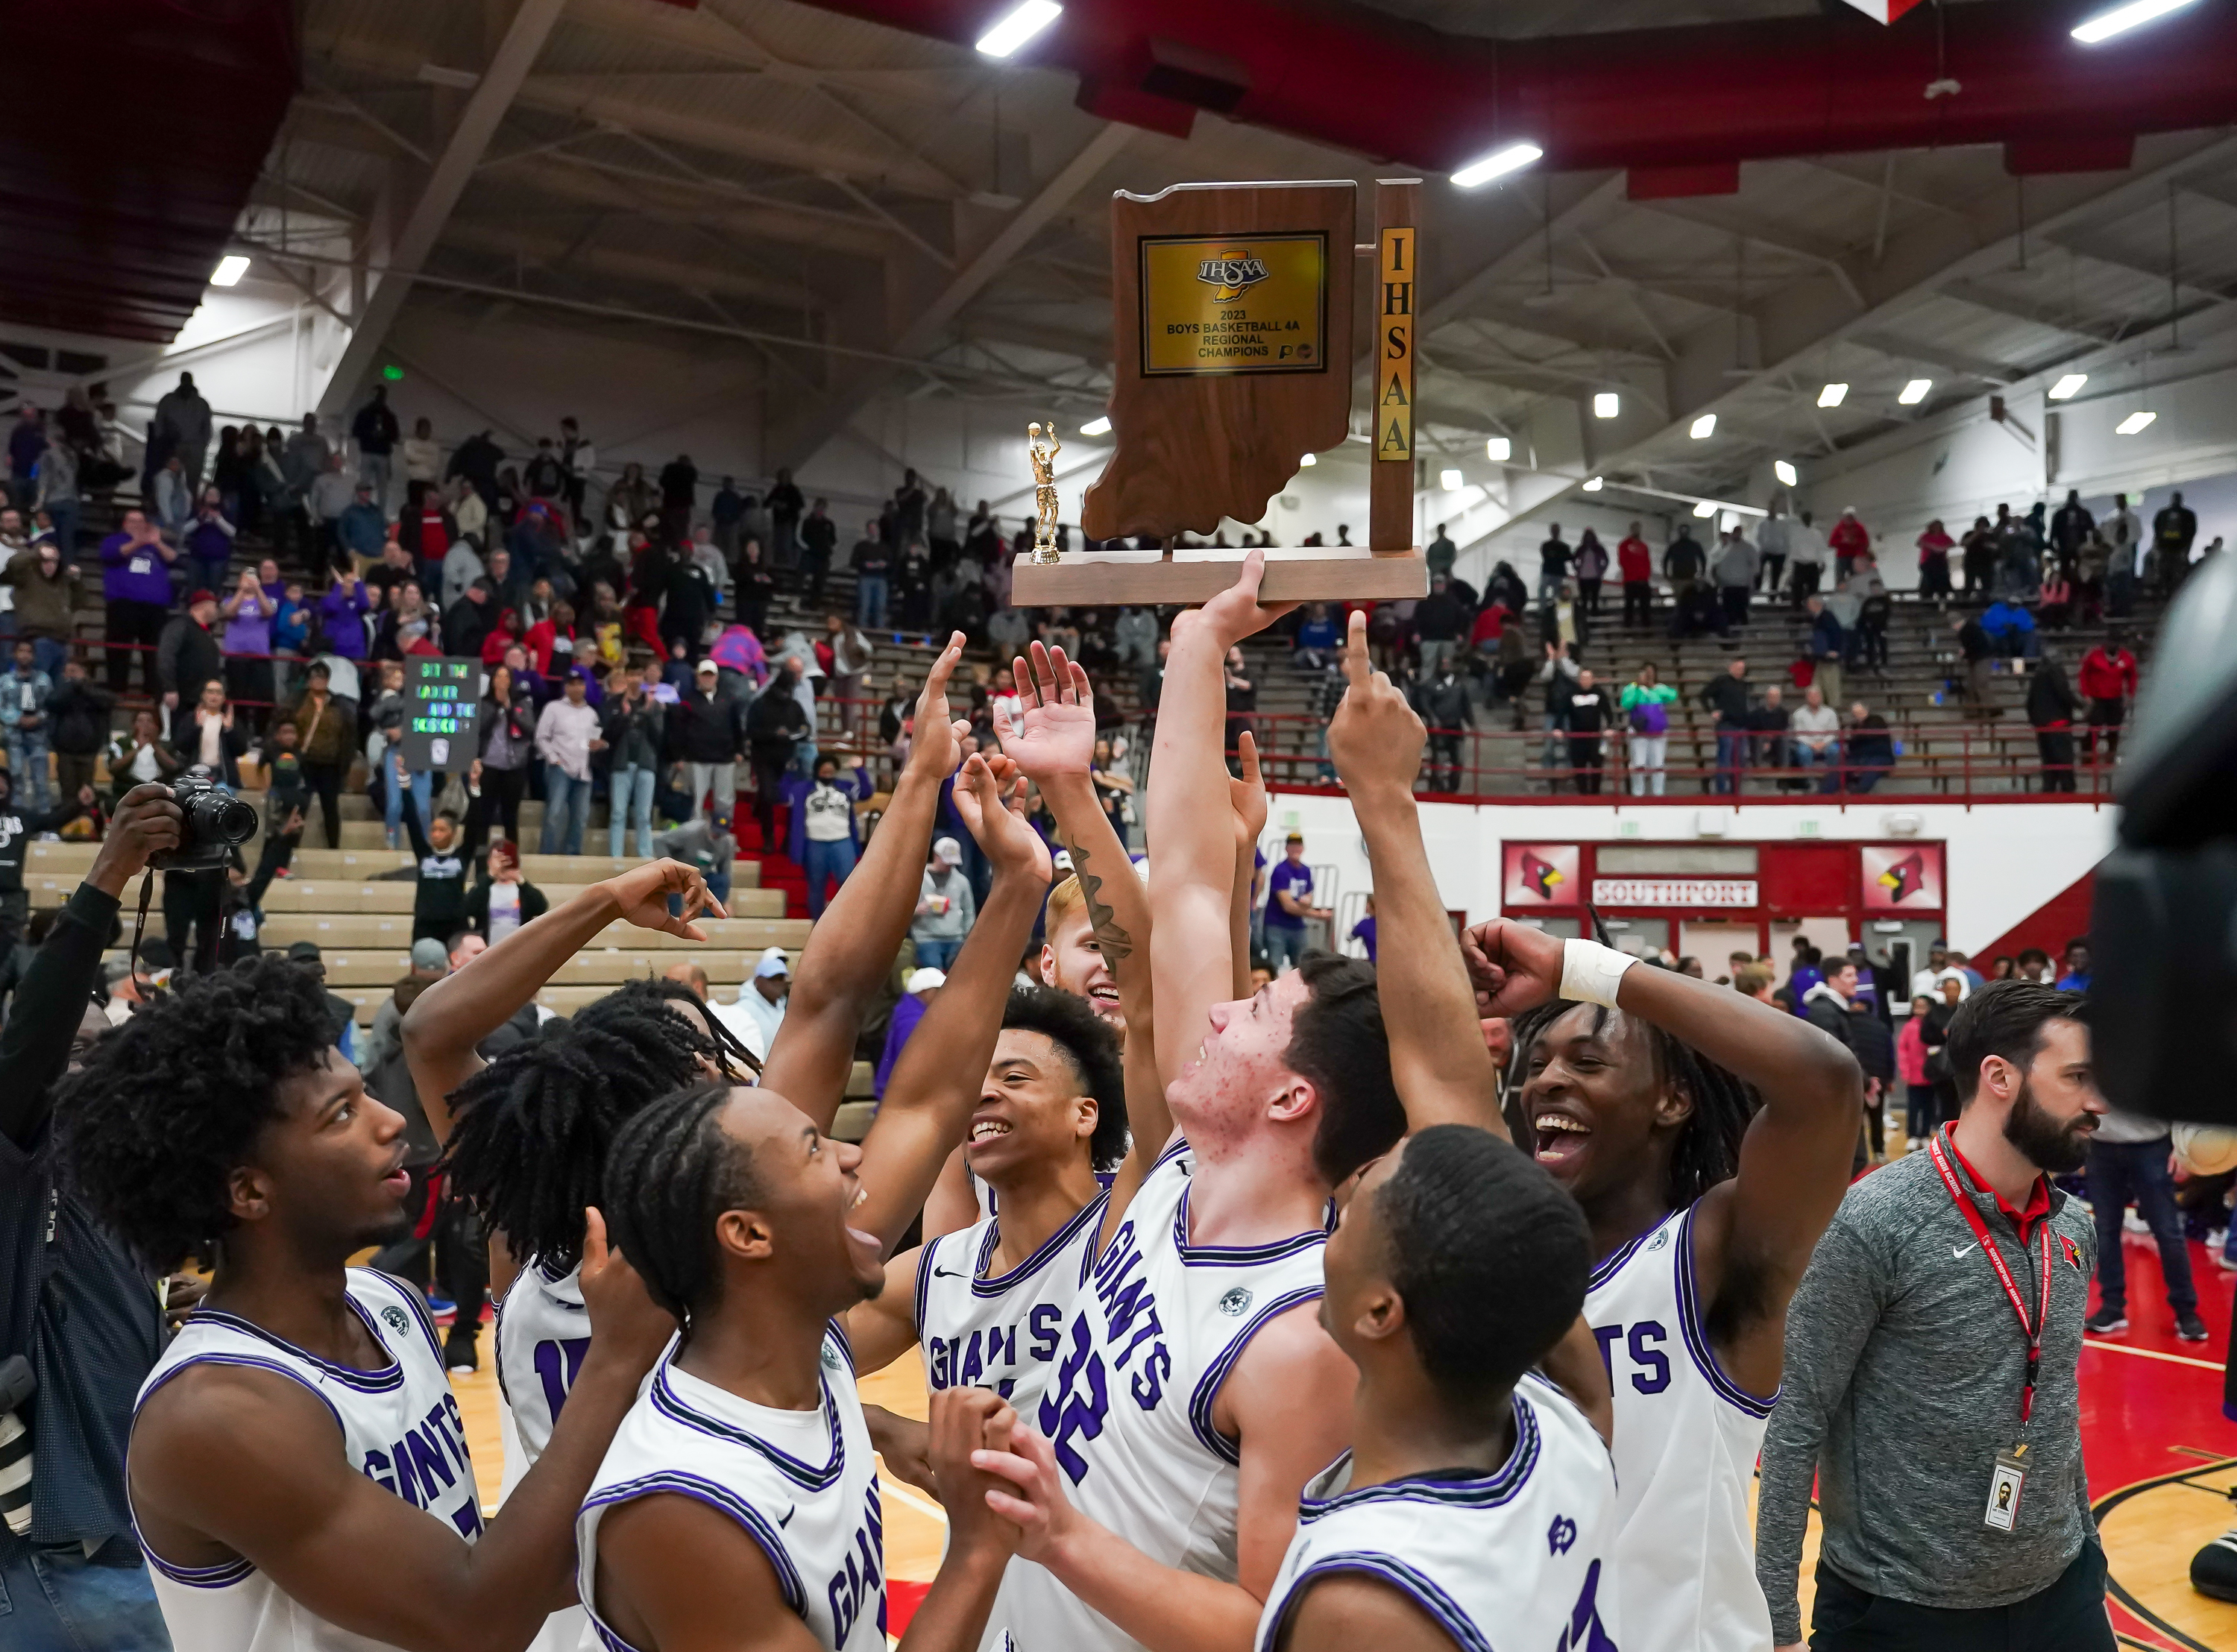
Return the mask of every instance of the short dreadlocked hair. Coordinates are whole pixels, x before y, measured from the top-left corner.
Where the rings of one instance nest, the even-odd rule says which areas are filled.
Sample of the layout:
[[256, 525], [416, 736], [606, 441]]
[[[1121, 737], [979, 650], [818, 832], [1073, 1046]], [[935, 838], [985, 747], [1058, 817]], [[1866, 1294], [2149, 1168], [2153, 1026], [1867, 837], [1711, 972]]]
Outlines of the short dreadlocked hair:
[[717, 1059], [716, 1043], [692, 1020], [670, 1006], [699, 1001], [680, 981], [635, 979], [505, 1052], [460, 1086], [451, 1099], [457, 1118], [446, 1160], [452, 1190], [472, 1202], [491, 1226], [504, 1232], [516, 1255], [534, 1257], [551, 1271], [570, 1270], [580, 1259], [586, 1207], [599, 1203], [609, 1151], [621, 1125], [657, 1099], [695, 1083], [703, 1075], [699, 1061]]
[[261, 1128], [282, 1116], [277, 1090], [287, 1079], [320, 1066], [333, 1041], [323, 985], [312, 972], [274, 952], [243, 960], [231, 969], [188, 978], [93, 1045], [81, 1070], [59, 1081], [55, 1113], [63, 1171], [88, 1207], [152, 1269], [168, 1272], [194, 1255], [210, 1260], [235, 1221], [230, 1214], [229, 1176], [251, 1155]]
[[[1712, 1187], [1737, 1175], [1740, 1142], [1761, 1101], [1755, 1089], [1735, 1075], [1652, 1023], [1631, 1017], [1645, 1036], [1658, 1084], [1684, 1093], [1693, 1102], [1693, 1110], [1680, 1129], [1671, 1162], [1666, 1195], [1673, 1210], [1688, 1207]], [[1581, 1006], [1574, 1001], [1556, 1000], [1514, 1018], [1514, 1073], [1525, 1072], [1534, 1043], [1561, 1016]], [[1510, 1134], [1517, 1142], [1530, 1139], [1521, 1109], [1521, 1083], [1510, 1083], [1506, 1109]], [[1592, 1029], [1596, 1037], [1605, 1030], [1611, 1010], [1595, 1004]]]
[[1080, 997], [1043, 986], [1014, 987], [1005, 1006], [1001, 1027], [1032, 1031], [1046, 1037], [1066, 1056], [1082, 1092], [1097, 1102], [1097, 1122], [1089, 1141], [1090, 1161], [1097, 1170], [1113, 1168], [1125, 1156], [1128, 1131], [1122, 1058], [1115, 1033]]
[[733, 1088], [726, 1082], [706, 1082], [661, 1097], [628, 1118], [615, 1135], [604, 1169], [603, 1208], [613, 1241], [635, 1267], [653, 1300], [675, 1315], [689, 1334], [693, 1310], [711, 1306], [718, 1295], [722, 1274], [714, 1224], [721, 1212], [751, 1206], [759, 1195], [749, 1149], [724, 1133], [717, 1117]]

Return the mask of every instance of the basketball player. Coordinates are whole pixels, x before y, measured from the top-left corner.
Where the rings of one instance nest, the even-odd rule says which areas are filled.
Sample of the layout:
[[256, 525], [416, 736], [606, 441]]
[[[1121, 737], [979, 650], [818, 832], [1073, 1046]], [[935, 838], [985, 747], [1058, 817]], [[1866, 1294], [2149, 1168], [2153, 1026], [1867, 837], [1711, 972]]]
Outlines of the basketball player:
[[1862, 1077], [1847, 1048], [1781, 1009], [1584, 940], [1564, 941], [1524, 925], [1492, 919], [1463, 938], [1483, 1014], [1517, 1016], [1514, 1041], [1522, 1075], [1514, 1131], [1580, 1204], [1591, 1227], [1595, 1260], [1585, 1308], [1613, 1385], [1620, 1530], [1611, 1562], [1626, 1652], [1737, 1652], [1771, 1645], [1768, 1609], [1755, 1577], [1748, 1492], [1766, 1420], [1778, 1393], [1786, 1307], [1845, 1189], [1861, 1121]]
[[[1348, 690], [1329, 728], [1329, 749], [1353, 805], [1373, 867], [1383, 944], [1378, 985], [1410, 1135], [1360, 1175], [1327, 1247], [1322, 1322], [1358, 1370], [1351, 1452], [1309, 1486], [1298, 1527], [1258, 1629], [1259, 1652], [1318, 1652], [1368, 1646], [1410, 1652], [1487, 1646], [1607, 1648], [1604, 1561], [1614, 1537], [1615, 1478], [1607, 1447], [1608, 1388], [1591, 1338], [1577, 1328], [1591, 1257], [1583, 1215], [1547, 1174], [1506, 1142], [1468, 977], [1431, 873], [1411, 788], [1426, 739], [1421, 721], [1384, 674], [1369, 670], [1364, 615], [1354, 615], [1347, 646]], [[1568, 1395], [1527, 1368], [1544, 1361], [1577, 1387]]]
[[1081, 999], [1042, 986], [1011, 991], [965, 1147], [971, 1173], [996, 1194], [999, 1214], [905, 1252], [887, 1264], [885, 1289], [848, 1315], [856, 1371], [878, 1371], [921, 1342], [930, 1387], [990, 1386], [1022, 1412], [1039, 1402], [1099, 1229], [1102, 1193], [1096, 1172], [1118, 1164], [1127, 1137], [1116, 1038]]
[[[433, 1330], [416, 1292], [346, 1259], [397, 1236], [405, 1191], [403, 1116], [366, 1095], [360, 1075], [332, 1044], [321, 987], [286, 959], [269, 955], [188, 983], [101, 1042], [59, 1100], [74, 1175], [102, 1219], [148, 1262], [166, 1269], [196, 1254], [215, 1262], [212, 1287], [142, 1387], [128, 1464], [128, 1493], [173, 1642], [181, 1652], [320, 1652], [373, 1643], [408, 1649], [521, 1648], [571, 1596], [571, 1514], [672, 1325], [589, 1217], [580, 1280], [598, 1327], [543, 1459], [485, 1531], [463, 1429]], [[709, 898], [695, 872], [650, 866], [624, 917], [665, 925], [671, 891], [695, 913]]]
[[[1404, 1126], [1369, 968], [1349, 959], [1317, 957], [1245, 999], [1234, 999], [1235, 813], [1204, 806], [1224, 793], [1223, 660], [1228, 648], [1283, 612], [1256, 601], [1264, 558], [1254, 552], [1236, 586], [1177, 620], [1155, 741], [1151, 800], [1152, 1017], [1163, 1096], [1128, 1094], [1135, 1143], [1111, 1192], [1097, 1257], [1034, 1418], [1015, 1507], [1038, 1513], [988, 1623], [990, 1643], [1006, 1630], [1019, 1646], [1092, 1652], [1139, 1646], [1244, 1652], [1294, 1530], [1299, 1490], [1346, 1445], [1353, 1368], [1315, 1318], [1330, 1189], [1397, 1138]], [[1145, 958], [1139, 945], [1116, 962], [1121, 991]]]
[[[1013, 682], [1020, 709], [1014, 721], [1004, 703], [995, 705], [996, 731], [1004, 752], [1039, 790], [1047, 803], [1074, 870], [1053, 888], [1046, 906], [1039, 974], [1043, 984], [1082, 1000], [1112, 1028], [1126, 1056], [1125, 1078], [1131, 1089], [1159, 1084], [1148, 1033], [1128, 1047], [1129, 1007], [1112, 966], [1146, 938], [1149, 928], [1147, 897], [1135, 867], [1101, 806], [1091, 776], [1095, 733], [1092, 692], [1083, 668], [1039, 642], [1013, 663]], [[923, 1214], [927, 1240], [961, 1229], [997, 1214], [1000, 1194], [972, 1172], [960, 1149], [946, 1167]], [[1133, 1023], [1147, 1028], [1146, 969], [1130, 977]], [[1098, 1181], [1107, 1188], [1112, 1174], [1099, 1166]], [[1263, 788], [1256, 789], [1263, 822]]]
[[[579, 1587], [604, 1642], [618, 1652], [668, 1652], [712, 1646], [881, 1652], [886, 1644], [881, 1517], [872, 1446], [854, 1383], [854, 1356], [835, 1317], [880, 1293], [886, 1249], [907, 1225], [979, 1098], [994, 1012], [1037, 914], [1051, 873], [1046, 845], [1003, 800], [996, 763], [973, 754], [955, 787], [960, 813], [996, 867], [993, 885], [942, 991], [904, 1050], [878, 1119], [861, 1149], [832, 1140], [774, 1089], [707, 1084], [658, 1102], [624, 1125], [612, 1147], [606, 1184], [625, 1243], [645, 1256], [649, 1287], [683, 1323], [679, 1348], [663, 1360], [610, 1452], [578, 1520]], [[957, 1652], [975, 1644], [1009, 1552], [1010, 1534], [984, 1507], [983, 1482], [967, 1465], [971, 1446], [1006, 1438], [1012, 1413], [989, 1389], [949, 1388], [934, 1394], [928, 1458], [952, 1521], [943, 1567], [902, 1644]], [[904, 918], [915, 903], [914, 876], [881, 892]], [[918, 772], [900, 783], [936, 792], [938, 776]], [[928, 808], [912, 851], [921, 864], [931, 820]], [[962, 1065], [959, 1051], [978, 1039], [978, 1067]]]

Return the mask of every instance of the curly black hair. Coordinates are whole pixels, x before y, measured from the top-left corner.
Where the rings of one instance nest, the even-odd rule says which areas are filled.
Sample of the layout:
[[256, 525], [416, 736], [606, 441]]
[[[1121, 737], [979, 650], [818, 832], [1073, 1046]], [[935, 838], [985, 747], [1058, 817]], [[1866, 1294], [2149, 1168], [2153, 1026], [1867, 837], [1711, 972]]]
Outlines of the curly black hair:
[[229, 1210], [228, 1177], [251, 1155], [262, 1126], [281, 1116], [277, 1089], [286, 1079], [320, 1066], [333, 1041], [323, 985], [312, 972], [274, 952], [242, 961], [237, 968], [190, 977], [94, 1044], [82, 1068], [57, 1086], [56, 1115], [61, 1163], [70, 1184], [92, 1212], [153, 1270], [168, 1272], [195, 1255], [209, 1260], [234, 1223]]
[[1014, 987], [1005, 1006], [1001, 1026], [1037, 1032], [1048, 1038], [1069, 1061], [1082, 1094], [1094, 1098], [1098, 1106], [1097, 1122], [1088, 1142], [1092, 1167], [1100, 1171], [1113, 1168], [1125, 1157], [1128, 1132], [1122, 1060], [1116, 1034], [1080, 997], [1042, 985]]
[[[1741, 1141], [1761, 1102], [1754, 1087], [1653, 1023], [1632, 1018], [1646, 1035], [1658, 1085], [1685, 1094], [1693, 1102], [1692, 1111], [1680, 1129], [1670, 1163], [1666, 1197], [1673, 1210], [1687, 1208], [1712, 1187], [1737, 1175]], [[1532, 1139], [1521, 1108], [1521, 1082], [1533, 1043], [1557, 1018], [1580, 1005], [1575, 1001], [1557, 1000], [1516, 1016], [1512, 1022], [1513, 1056], [1506, 1101], [1507, 1122], [1514, 1141], [1523, 1143]], [[1594, 1005], [1594, 1035], [1605, 1029], [1611, 1010]]]
[[705, 1012], [696, 995], [680, 982], [657, 978], [632, 980], [503, 1054], [462, 1084], [451, 1099], [457, 1121], [445, 1159], [452, 1190], [474, 1205], [491, 1226], [504, 1232], [516, 1256], [534, 1258], [555, 1272], [572, 1268], [581, 1256], [586, 1208], [599, 1202], [608, 1155], [620, 1125], [655, 1101], [703, 1077], [700, 1061], [718, 1059], [717, 1046], [697, 1023], [670, 1008], [685, 1003]]

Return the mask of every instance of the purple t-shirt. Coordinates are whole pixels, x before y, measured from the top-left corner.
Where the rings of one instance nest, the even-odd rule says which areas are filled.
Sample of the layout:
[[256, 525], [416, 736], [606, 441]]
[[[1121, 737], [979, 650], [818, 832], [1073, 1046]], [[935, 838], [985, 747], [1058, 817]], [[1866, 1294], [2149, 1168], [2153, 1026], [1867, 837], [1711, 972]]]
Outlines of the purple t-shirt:
[[1305, 919], [1283, 909], [1278, 897], [1286, 891], [1302, 905], [1310, 905], [1313, 889], [1313, 874], [1309, 865], [1290, 862], [1286, 857], [1273, 866], [1269, 875], [1266, 925], [1288, 930], [1303, 930]]
[[100, 550], [103, 569], [103, 594], [106, 600], [128, 600], [170, 606], [174, 592], [167, 564], [153, 543], [135, 546], [127, 555], [128, 536], [120, 530], [104, 538]]
[[1376, 958], [1376, 919], [1371, 916], [1362, 918], [1351, 931], [1351, 938], [1362, 942], [1369, 962], [1375, 962]]
[[235, 614], [227, 620], [221, 646], [226, 655], [267, 655], [272, 652], [272, 622], [278, 607], [277, 600], [267, 597], [255, 603], [244, 602]]

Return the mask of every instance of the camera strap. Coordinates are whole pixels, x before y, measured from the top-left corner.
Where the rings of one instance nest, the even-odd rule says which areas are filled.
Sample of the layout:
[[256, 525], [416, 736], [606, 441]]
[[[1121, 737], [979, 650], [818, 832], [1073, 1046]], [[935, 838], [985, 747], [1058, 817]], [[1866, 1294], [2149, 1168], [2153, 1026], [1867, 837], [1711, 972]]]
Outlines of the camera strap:
[[143, 871], [142, 891], [135, 918], [131, 944], [128, 957], [128, 977], [137, 992], [141, 947], [155, 884], [155, 872], [152, 867]]

